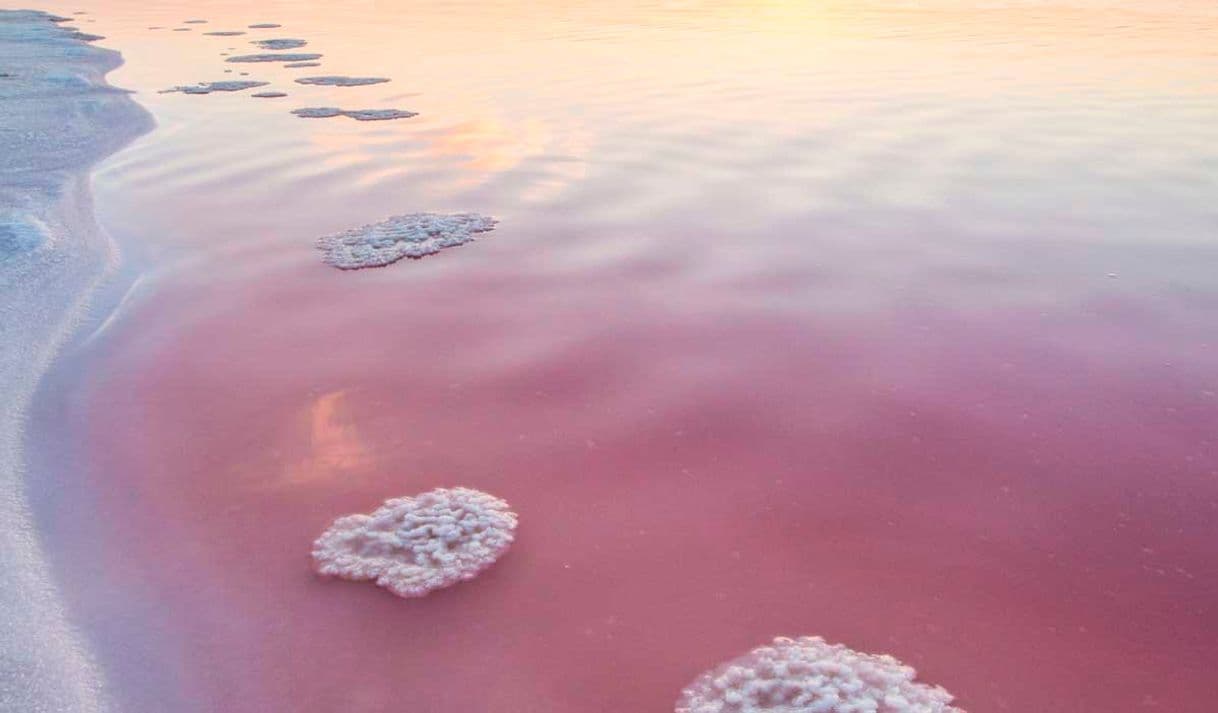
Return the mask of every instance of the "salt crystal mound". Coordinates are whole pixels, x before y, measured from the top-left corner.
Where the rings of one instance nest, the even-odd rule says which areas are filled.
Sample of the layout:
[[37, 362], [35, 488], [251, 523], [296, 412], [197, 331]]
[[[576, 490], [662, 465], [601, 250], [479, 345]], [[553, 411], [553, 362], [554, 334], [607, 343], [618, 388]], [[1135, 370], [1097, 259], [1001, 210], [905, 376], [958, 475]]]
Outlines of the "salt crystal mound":
[[390, 82], [389, 78], [375, 77], [326, 76], [323, 76], [297, 78], [295, 81], [300, 84], [309, 85], [345, 87], [371, 85]]
[[317, 243], [326, 263], [339, 269], [348, 270], [386, 266], [405, 258], [417, 259], [475, 240], [478, 234], [494, 230], [497, 220], [474, 213], [446, 214], [416, 213], [391, 217], [383, 221], [320, 238]]
[[505, 501], [478, 490], [457, 487], [452, 489], [437, 489], [416, 496], [389, 500], [369, 515], [359, 514], [340, 517], [314, 542], [312, 554], [316, 572], [355, 581], [370, 580], [403, 598], [422, 597], [435, 590], [472, 579], [502, 556], [513, 542], [518, 518]]
[[703, 674], [684, 690], [675, 708], [675, 713], [752, 713], [762, 711], [781, 713], [965, 713], [951, 704], [953, 696], [943, 689], [914, 681], [917, 672], [891, 656], [865, 654], [839, 644], [833, 646], [820, 637], [802, 637], [798, 639], [781, 638]]
[[173, 93], [177, 92], [196, 95], [208, 94], [214, 92], [234, 92], [268, 85], [270, 82], [246, 80], [232, 80], [230, 81], [223, 81], [203, 83], [196, 85], [179, 86], [171, 89], [161, 91], [160, 93]]
[[277, 54], [264, 54], [242, 55], [230, 57], [226, 59], [227, 62], [250, 63], [281, 62], [294, 62], [311, 61], [321, 58], [323, 55], [315, 53], [300, 53], [296, 54], [286, 53], [281, 53]]
[[283, 38], [284, 39], [272, 39], [251, 41], [251, 43], [263, 49], [270, 50], [279, 50], [294, 49], [306, 46], [307, 40]]

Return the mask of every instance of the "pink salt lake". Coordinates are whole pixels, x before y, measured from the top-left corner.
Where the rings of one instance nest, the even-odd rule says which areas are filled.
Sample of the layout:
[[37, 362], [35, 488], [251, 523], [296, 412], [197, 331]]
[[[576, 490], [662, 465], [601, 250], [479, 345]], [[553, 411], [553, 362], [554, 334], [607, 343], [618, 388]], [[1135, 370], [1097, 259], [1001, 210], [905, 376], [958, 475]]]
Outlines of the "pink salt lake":
[[[978, 10], [963, 2], [379, 3], [342, 10], [310, 4], [85, 2], [48, 10], [85, 10], [127, 64], [110, 76], [156, 116], [159, 127], [107, 162], [95, 178], [96, 211], [123, 250], [121, 274], [37, 397], [31, 493], [60, 585], [123, 711], [665, 713], [696, 674], [780, 635], [814, 635], [903, 659], [973, 713], [1212, 712], [1218, 651], [1218, 282], [1217, 278], [1218, 72], [1212, 3], [1061, 2]], [[409, 602], [368, 584], [320, 580], [310, 571], [309, 544], [339, 514], [369, 511], [386, 498], [459, 484], [503, 496], [521, 516], [514, 548], [476, 580]], [[351, 274], [323, 265], [313, 239], [396, 213], [475, 211], [501, 220], [493, 234], [429, 258]], [[221, 51], [271, 37], [306, 38], [323, 68], [249, 67], [291, 97], [266, 103], [243, 94], [157, 95], [156, 89], [227, 78]], [[410, 109], [418, 117], [376, 124], [292, 117], [296, 106]], [[281, 23], [237, 38], [148, 30], [202, 17], [217, 31]], [[299, 72], [393, 78], [369, 87], [297, 86]]]

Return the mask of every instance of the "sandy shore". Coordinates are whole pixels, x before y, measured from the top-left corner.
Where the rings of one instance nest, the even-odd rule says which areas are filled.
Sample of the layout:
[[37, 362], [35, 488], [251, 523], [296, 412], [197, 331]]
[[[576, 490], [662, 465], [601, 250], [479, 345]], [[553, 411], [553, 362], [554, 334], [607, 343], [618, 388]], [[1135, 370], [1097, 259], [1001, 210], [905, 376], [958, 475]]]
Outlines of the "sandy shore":
[[0, 566], [6, 574], [0, 586], [0, 613], [7, 624], [0, 642], [0, 711], [93, 711], [105, 709], [101, 680], [66, 616], [50, 576], [26, 506], [22, 446], [25, 412], [39, 379], [76, 324], [90, 295], [113, 262], [113, 247], [94, 221], [88, 169], [152, 125], [151, 117], [124, 93], [107, 85], [103, 76], [122, 62], [118, 53], [87, 45], [44, 12], [0, 10], [0, 103], [4, 108], [4, 126], [0, 133], [0, 524]]

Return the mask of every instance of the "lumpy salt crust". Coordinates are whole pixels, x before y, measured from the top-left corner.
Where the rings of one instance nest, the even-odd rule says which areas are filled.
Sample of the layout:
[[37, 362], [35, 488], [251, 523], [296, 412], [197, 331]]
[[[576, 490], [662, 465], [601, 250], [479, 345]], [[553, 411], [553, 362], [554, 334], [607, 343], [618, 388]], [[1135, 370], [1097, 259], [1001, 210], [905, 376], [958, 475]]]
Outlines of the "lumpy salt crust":
[[702, 675], [683, 691], [675, 709], [675, 713], [752, 713], [762, 711], [786, 713], [965, 713], [951, 704], [954, 697], [942, 688], [915, 681], [917, 671], [890, 656], [866, 654], [839, 644], [830, 644], [820, 637], [803, 637], [798, 639], [780, 638]]
[[497, 223], [495, 219], [473, 213], [446, 214], [416, 213], [391, 217], [383, 221], [320, 238], [317, 244], [328, 264], [341, 269], [355, 269], [384, 266], [406, 258], [419, 258], [474, 240], [478, 234], [493, 230]]
[[461, 487], [450, 489], [437, 489], [416, 496], [391, 499], [370, 514], [356, 514], [339, 518], [315, 541], [312, 554], [316, 569], [320, 574], [358, 581], [370, 580], [401, 597], [421, 597], [435, 590], [472, 579], [502, 556], [513, 541], [518, 518], [505, 501], [481, 491]]

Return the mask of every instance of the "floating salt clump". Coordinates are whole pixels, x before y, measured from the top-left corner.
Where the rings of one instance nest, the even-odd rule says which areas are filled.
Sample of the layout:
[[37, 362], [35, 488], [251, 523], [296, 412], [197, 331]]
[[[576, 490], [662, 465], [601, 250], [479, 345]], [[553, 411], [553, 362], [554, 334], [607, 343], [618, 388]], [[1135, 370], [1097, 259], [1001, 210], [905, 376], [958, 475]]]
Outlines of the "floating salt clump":
[[480, 491], [466, 488], [433, 490], [414, 497], [390, 499], [369, 515], [357, 514], [339, 518], [314, 542], [312, 555], [317, 573], [356, 581], [371, 580], [402, 598], [421, 597], [433, 591], [473, 578], [504, 554], [513, 541], [518, 518], [505, 501]]
[[257, 98], [280, 98], [288, 96], [286, 93], [275, 91], [270, 91], [268, 92], [261, 92], [252, 94], [251, 96]]
[[248, 28], [253, 29], [270, 29], [282, 27], [280, 24], [270, 23], [260, 23], [256, 24], [248, 25]]
[[914, 681], [917, 671], [890, 656], [861, 653], [842, 645], [831, 645], [819, 637], [802, 637], [796, 640], [781, 638], [703, 674], [683, 691], [674, 713], [752, 713], [763, 711], [788, 713], [964, 713], [950, 704], [954, 697], [943, 689]]
[[477, 234], [492, 231], [497, 223], [496, 219], [472, 213], [448, 214], [417, 213], [390, 217], [380, 222], [352, 229], [318, 239], [317, 246], [323, 253], [325, 262], [340, 269], [348, 270], [385, 266], [406, 258], [420, 258], [475, 240]]
[[375, 121], [410, 118], [418, 115], [416, 112], [394, 109], [379, 109], [345, 110], [334, 107], [306, 107], [292, 110], [294, 115], [304, 118], [331, 118], [341, 116], [352, 118], [361, 121]]
[[248, 63], [267, 62], [296, 62], [316, 60], [322, 57], [322, 54], [310, 53], [302, 53], [296, 54], [283, 53], [279, 54], [265, 54], [243, 55], [230, 57], [225, 61], [230, 62], [244, 62]]
[[263, 49], [272, 50], [282, 50], [299, 48], [307, 45], [307, 40], [283, 38], [281, 39], [253, 40], [251, 43]]
[[214, 31], [212, 32], [206, 32], [202, 34], [210, 36], [226, 37], [243, 35], [246, 34], [244, 31]]
[[315, 77], [307, 77], [299, 78], [295, 80], [298, 84], [311, 85], [345, 87], [370, 85], [389, 82], [389, 78], [373, 77], [326, 76], [319, 76]]
[[171, 89], [161, 91], [160, 93], [172, 93], [176, 92], [199, 95], [218, 91], [223, 92], [230, 92], [241, 91], [255, 87], [266, 86], [269, 82], [245, 80], [222, 81], [203, 83], [196, 85], [179, 86]]
[[284, 65], [285, 68], [296, 68], [317, 67], [322, 65], [318, 62], [297, 62], [295, 63], [289, 63]]

